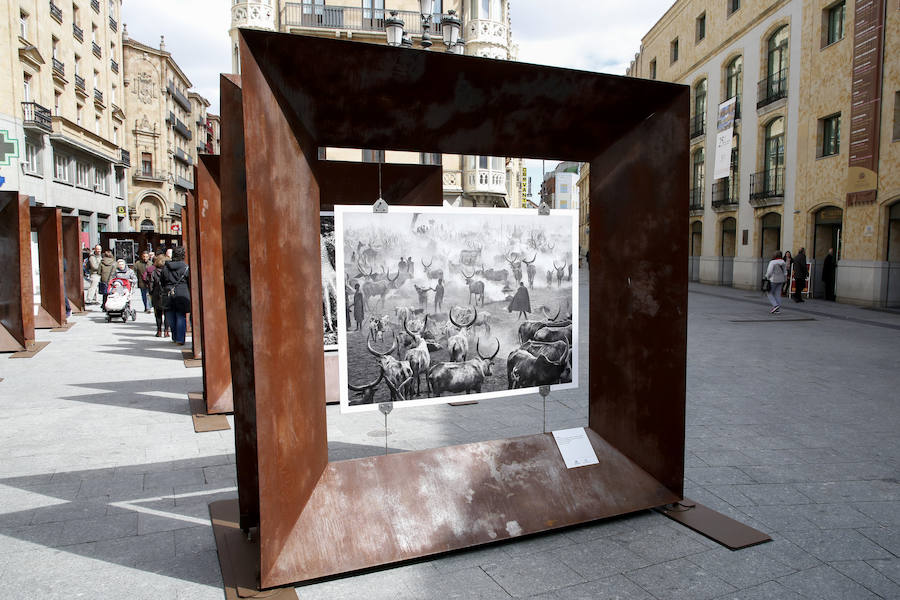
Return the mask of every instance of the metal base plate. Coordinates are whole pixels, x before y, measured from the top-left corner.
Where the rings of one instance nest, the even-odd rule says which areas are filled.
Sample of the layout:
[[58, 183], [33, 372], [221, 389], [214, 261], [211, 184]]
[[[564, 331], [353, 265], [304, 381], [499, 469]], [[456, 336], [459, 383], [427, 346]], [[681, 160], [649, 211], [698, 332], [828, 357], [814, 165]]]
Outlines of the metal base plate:
[[737, 550], [769, 541], [771, 537], [766, 534], [686, 498], [679, 503], [657, 509], [660, 513], [721, 544], [733, 550]]
[[193, 368], [202, 367], [202, 358], [194, 356], [193, 350], [189, 349], [182, 349], [182, 353], [184, 364], [186, 368]]
[[31, 358], [34, 356], [47, 346], [51, 342], [35, 342], [31, 344], [30, 343], [27, 349], [22, 351], [16, 352], [9, 357], [11, 358]]
[[206, 403], [202, 392], [190, 392], [188, 395], [194, 428], [197, 433], [216, 431], [229, 430], [230, 426], [227, 419], [224, 414], [208, 414]]

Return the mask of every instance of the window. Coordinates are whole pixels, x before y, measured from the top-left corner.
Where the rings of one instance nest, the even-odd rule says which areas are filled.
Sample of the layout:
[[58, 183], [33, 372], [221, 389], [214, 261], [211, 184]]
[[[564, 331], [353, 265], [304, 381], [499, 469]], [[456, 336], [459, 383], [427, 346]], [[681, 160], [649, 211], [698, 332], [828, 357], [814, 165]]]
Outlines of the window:
[[114, 18], [115, 16], [115, 5], [114, 0], [109, 0], [108, 4], [109, 6], [109, 16]]
[[152, 154], [144, 151], [141, 155], [142, 174], [145, 176], [152, 176], [153, 172]]
[[657, 62], [655, 58], [650, 61], [649, 68], [649, 75], [650, 79], [657, 79]]
[[740, 8], [740, 0], [726, 0], [727, 6], [727, 15], [729, 16], [735, 12]]
[[28, 13], [23, 10], [20, 10], [19, 25], [19, 36], [22, 38], [27, 40], [29, 33], [29, 17]]
[[696, 18], [696, 41], [698, 43], [704, 39], [706, 35], [706, 16], [705, 12]]
[[741, 93], [742, 83], [742, 56], [738, 56], [726, 65], [726, 75], [725, 79], [726, 83], [725, 98], [727, 100], [735, 97], [739, 97]]
[[499, 171], [504, 169], [504, 157], [491, 157], [491, 169], [494, 170]]
[[99, 79], [100, 75], [98, 71], [94, 69], [93, 76], [93, 86], [95, 89], [99, 89]]
[[61, 92], [55, 90], [54, 95], [54, 116], [60, 116], [60, 112], [61, 110], [60, 106], [61, 100]]
[[25, 102], [31, 102], [31, 88], [32, 76], [27, 73], [23, 75], [23, 96]]
[[106, 194], [108, 193], [108, 174], [106, 170], [98, 167], [94, 169], [95, 179], [95, 191], [100, 192]]
[[896, 92], [895, 91], [894, 113], [893, 132], [892, 141], [896, 141], [900, 140], [900, 91]]
[[674, 63], [678, 61], [679, 41], [676, 37], [670, 44], [670, 63]]
[[79, 9], [77, 4], [73, 3], [72, 8], [73, 25], [78, 26], [80, 22], [79, 13]]
[[26, 173], [34, 175], [41, 175], [41, 162], [40, 164], [41, 147], [33, 140], [27, 137], [25, 138], [25, 153], [23, 167]]
[[478, 167], [481, 169], [487, 169], [488, 167], [488, 163], [489, 161], [487, 156], [479, 156], [478, 159]]
[[81, 60], [79, 55], [75, 54], [74, 57], [74, 74], [77, 76], [81, 75], [80, 74], [80, 60]]
[[81, 161], [76, 161], [76, 186], [90, 189], [92, 185], [91, 178], [91, 169], [89, 164]]
[[117, 104], [117, 87], [114, 83], [111, 86], [110, 98], [110, 102], [113, 104]]
[[705, 124], [707, 91], [707, 79], [703, 79], [695, 86], [694, 93], [694, 110], [695, 118], [698, 120], [699, 124]]
[[83, 106], [79, 103], [76, 108], [76, 124], [80, 126], [84, 123], [82, 123], [83, 111]]
[[363, 0], [363, 19], [369, 19], [384, 20], [384, 0]]
[[569, 193], [569, 184], [561, 183], [560, 186], [560, 192], [561, 194], [565, 194]]
[[825, 32], [823, 43], [823, 47], [834, 43], [843, 39], [844, 35], [845, 1], [841, 1], [827, 8], [823, 12], [823, 21]]
[[765, 145], [764, 170], [768, 177], [775, 177], [779, 169], [783, 168], [784, 164], [784, 117], [779, 117], [774, 119], [766, 126], [765, 133]]
[[54, 152], [54, 178], [59, 181], [64, 182], [70, 182], [69, 176], [68, 161], [67, 157], [55, 151]]
[[101, 125], [101, 116], [96, 114], [95, 119], [94, 133], [99, 136], [100, 135]]
[[420, 153], [420, 163], [424, 165], [442, 165], [442, 155], [439, 153]]
[[119, 130], [118, 127], [114, 126], [113, 129], [113, 143], [118, 146], [118, 134]]
[[96, 25], [92, 23], [92, 34], [91, 38], [93, 43], [97, 44], [97, 33], [98, 29]]
[[770, 77], [785, 77], [788, 64], [788, 26], [783, 26], [771, 35], [768, 40], [767, 69], [767, 75]]
[[385, 160], [385, 154], [383, 150], [362, 150], [362, 162], [379, 163], [383, 163]]
[[59, 60], [59, 40], [54, 36], [51, 37], [52, 48], [51, 55], [53, 59]]
[[702, 190], [704, 181], [705, 163], [705, 152], [703, 148], [700, 148], [694, 152], [692, 163], [692, 188]]
[[840, 150], [840, 113], [819, 120], [819, 157], [833, 156], [839, 154]]

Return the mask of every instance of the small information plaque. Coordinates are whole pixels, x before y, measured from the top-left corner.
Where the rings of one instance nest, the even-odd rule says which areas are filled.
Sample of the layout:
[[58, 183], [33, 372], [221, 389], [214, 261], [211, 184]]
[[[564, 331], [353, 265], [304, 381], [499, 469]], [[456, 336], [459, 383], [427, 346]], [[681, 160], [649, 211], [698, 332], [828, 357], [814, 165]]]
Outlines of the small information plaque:
[[584, 428], [571, 428], [552, 432], [553, 435], [567, 468], [571, 469], [577, 467], [595, 464], [599, 462], [595, 452], [586, 434]]

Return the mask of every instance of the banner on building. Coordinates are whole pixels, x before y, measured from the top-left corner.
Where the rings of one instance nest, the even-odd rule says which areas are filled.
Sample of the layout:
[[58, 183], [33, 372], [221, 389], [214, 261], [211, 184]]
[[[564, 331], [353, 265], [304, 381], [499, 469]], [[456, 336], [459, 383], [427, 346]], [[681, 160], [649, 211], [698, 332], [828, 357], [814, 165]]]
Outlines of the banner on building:
[[720, 104], [718, 110], [716, 144], [714, 164], [714, 179], [718, 179], [728, 177], [730, 173], [731, 154], [736, 105], [736, 98], [732, 98]]
[[523, 166], [522, 170], [521, 183], [521, 207], [524, 208], [527, 206], [527, 168]]

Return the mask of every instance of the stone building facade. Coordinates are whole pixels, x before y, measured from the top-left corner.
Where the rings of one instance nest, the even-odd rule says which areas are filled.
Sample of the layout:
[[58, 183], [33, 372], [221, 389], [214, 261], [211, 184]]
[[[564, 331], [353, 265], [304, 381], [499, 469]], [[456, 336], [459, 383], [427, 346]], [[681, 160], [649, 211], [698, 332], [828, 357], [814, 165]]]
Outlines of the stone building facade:
[[[239, 73], [238, 28], [250, 28], [386, 44], [384, 21], [395, 10], [416, 47], [420, 45], [423, 31], [418, 0], [366, 0], [354, 4], [347, 0], [322, 0], [295, 2], [280, 0], [234, 0], [231, 4], [232, 27], [231, 31], [233, 71]], [[429, 164], [441, 164], [443, 168], [443, 197], [448, 203], [460, 200], [462, 205], [493, 206], [520, 206], [523, 161], [515, 158], [479, 156], [437, 155], [425, 153], [395, 152], [378, 149], [358, 150], [327, 148], [326, 160], [378, 161]], [[512, 40], [509, 2], [505, 0], [436, 0], [434, 6], [431, 52], [446, 52], [441, 35], [440, 17], [453, 9], [461, 20], [461, 36], [465, 41], [465, 54], [503, 60], [516, 60], [517, 49]]]
[[130, 166], [123, 95], [121, 0], [17, 0], [0, 3], [0, 61], [4, 66], [0, 88], [0, 189], [20, 191], [38, 205], [62, 207], [63, 214], [79, 216], [83, 247], [99, 242], [99, 232], [127, 229], [127, 220], [119, 215], [124, 207], [127, 190], [127, 172]]
[[125, 36], [123, 40], [126, 94], [126, 111], [129, 117], [131, 152], [134, 164], [128, 198], [128, 213], [131, 226], [134, 230], [151, 230], [160, 233], [181, 233], [181, 210], [186, 202], [187, 193], [193, 188], [193, 169], [199, 151], [205, 151], [207, 140], [207, 108], [210, 102], [191, 90], [192, 83], [165, 48], [164, 39], [156, 49]]
[[[836, 290], [839, 301], [875, 306], [900, 305], [900, 152], [897, 103], [900, 86], [900, 6], [888, 0], [869, 2], [822, 0], [678, 0], [645, 36], [627, 75], [684, 83], [691, 87], [691, 184], [689, 194], [690, 275], [693, 280], [750, 289], [758, 286], [765, 266], [774, 251], [804, 247], [813, 262], [813, 296], [822, 295], [821, 266], [830, 247], [839, 255]], [[735, 97], [738, 108], [725, 178], [715, 179], [716, 120], [720, 103]], [[872, 78], [878, 81], [854, 76], [854, 68]]]

